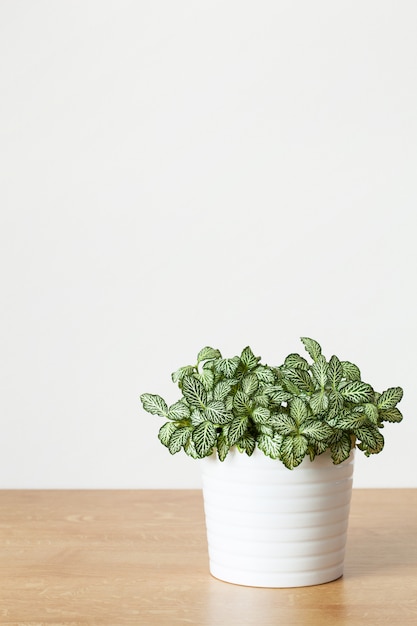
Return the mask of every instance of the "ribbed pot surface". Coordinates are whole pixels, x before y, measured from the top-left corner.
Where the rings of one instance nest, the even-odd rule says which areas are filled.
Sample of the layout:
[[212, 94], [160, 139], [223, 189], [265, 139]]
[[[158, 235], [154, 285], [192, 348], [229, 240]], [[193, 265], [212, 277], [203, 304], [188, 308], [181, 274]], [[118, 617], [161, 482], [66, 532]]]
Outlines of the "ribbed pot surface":
[[339, 465], [334, 465], [328, 453], [319, 456], [312, 462], [307, 458], [294, 470], [289, 470], [279, 461], [274, 461], [256, 449], [251, 458], [233, 449], [222, 463], [213, 455], [202, 460], [203, 491], [211, 575], [219, 579], [236, 584], [265, 587], [294, 587], [320, 584], [334, 580], [342, 575], [352, 486], [354, 452], [348, 460]]

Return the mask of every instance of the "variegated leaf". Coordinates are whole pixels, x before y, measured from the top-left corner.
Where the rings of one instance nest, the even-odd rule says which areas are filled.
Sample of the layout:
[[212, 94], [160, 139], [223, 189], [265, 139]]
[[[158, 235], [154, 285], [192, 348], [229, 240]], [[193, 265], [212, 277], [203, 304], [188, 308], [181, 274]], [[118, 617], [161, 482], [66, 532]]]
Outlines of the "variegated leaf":
[[208, 455], [214, 446], [216, 442], [216, 431], [214, 425], [209, 421], [204, 421], [195, 428], [192, 434], [192, 436], [195, 446], [196, 451], [199, 457], [202, 458]]
[[244, 452], [249, 456], [253, 455], [256, 445], [256, 441], [254, 437], [246, 432], [244, 436], [239, 439], [236, 445], [239, 451]]
[[195, 407], [204, 409], [207, 402], [207, 393], [201, 381], [194, 376], [187, 376], [183, 378], [183, 383], [182, 391], [185, 398], [190, 405]]
[[280, 414], [278, 420], [278, 416], [274, 416], [273, 426], [277, 433], [281, 435], [288, 435], [297, 434], [298, 430], [297, 424], [293, 417], [287, 414]]
[[340, 392], [344, 399], [356, 403], [366, 403], [372, 400], [374, 396], [374, 392], [372, 387], [369, 384], [359, 381], [346, 382], [340, 389]]
[[193, 374], [195, 372], [195, 368], [192, 366], [184, 366], [172, 373], [171, 377], [174, 383], [181, 382], [185, 376], [189, 376]]
[[186, 427], [180, 427], [175, 430], [172, 434], [170, 438], [168, 447], [171, 454], [175, 454], [179, 452], [186, 443], [190, 436], [190, 429]]
[[315, 361], [318, 359], [321, 354], [321, 347], [319, 343], [313, 339], [306, 337], [301, 337], [301, 340], [304, 345], [306, 350], [312, 359]]
[[225, 406], [222, 401], [212, 401], [207, 404], [204, 414], [207, 419], [213, 423], [219, 425], [224, 424], [232, 420], [232, 414], [227, 411]]
[[346, 433], [342, 433], [340, 437], [333, 443], [330, 448], [331, 456], [334, 464], [339, 464], [344, 461], [350, 456], [351, 448], [351, 439], [350, 434]]
[[174, 422], [166, 422], [159, 430], [158, 437], [162, 444], [167, 447], [169, 446], [169, 442], [172, 435], [177, 428]]
[[247, 415], [238, 416], [233, 419], [228, 426], [227, 436], [229, 444], [231, 447], [237, 443], [241, 437], [243, 437], [245, 433], [248, 426], [249, 419]]
[[279, 386], [268, 385], [264, 388], [263, 393], [269, 397], [273, 402], [278, 403], [286, 402], [292, 396], [289, 392], [283, 389], [283, 387]]
[[378, 410], [386, 410], [393, 409], [401, 400], [403, 396], [403, 391], [401, 387], [392, 387], [383, 392], [379, 398], [377, 404]]
[[219, 350], [211, 348], [212, 347], [207, 346], [201, 350], [200, 351], [197, 358], [197, 362], [200, 363], [203, 361], [211, 359], [220, 358], [222, 356]]
[[361, 381], [361, 374], [359, 368], [354, 364], [348, 361], [341, 361], [343, 372], [343, 377], [350, 381]]
[[270, 368], [266, 366], [258, 365], [253, 371], [253, 373], [257, 376], [258, 380], [266, 384], [273, 384], [275, 379], [274, 375]]
[[267, 456], [274, 460], [280, 458], [280, 449], [282, 442], [282, 436], [278, 435], [271, 436], [267, 434], [259, 434], [257, 440], [257, 445], [260, 450]]
[[230, 449], [226, 439], [223, 434], [222, 434], [218, 436], [218, 437], [216, 445], [218, 457], [220, 461], [224, 461]]
[[382, 411], [379, 412], [379, 419], [383, 421], [392, 422], [399, 422], [403, 419], [403, 415], [402, 414], [398, 408], [394, 407], [394, 408]]
[[333, 429], [326, 423], [319, 420], [307, 419], [302, 425], [301, 430], [301, 434], [309, 438], [314, 439], [318, 441], [324, 441], [331, 437], [333, 433]]
[[343, 377], [343, 368], [341, 363], [337, 356], [333, 355], [330, 360], [328, 368], [327, 375], [329, 383], [334, 391], [336, 391]]
[[280, 456], [284, 464], [288, 469], [292, 469], [301, 463], [306, 453], [308, 445], [308, 439], [302, 435], [296, 435], [284, 437], [280, 449]]
[[327, 395], [324, 391], [319, 391], [310, 396], [309, 403], [311, 408], [314, 415], [317, 415], [327, 410], [329, 403], [329, 399]]
[[245, 375], [241, 382], [241, 387], [243, 392], [249, 396], [252, 396], [257, 390], [259, 385], [257, 376], [253, 373]]
[[328, 371], [329, 365], [323, 355], [319, 355], [314, 363], [311, 368], [311, 371], [314, 378], [319, 387], [323, 389], [327, 382]]
[[242, 363], [247, 371], [252, 370], [256, 368], [259, 362], [261, 357], [256, 357], [248, 345], [242, 352], [240, 358], [241, 363]]
[[168, 407], [165, 401], [161, 396], [155, 394], [144, 393], [140, 397], [144, 410], [151, 414], [157, 415], [163, 417], [168, 417]]
[[240, 360], [238, 356], [228, 359], [220, 359], [214, 363], [217, 370], [221, 373], [227, 378], [233, 378], [234, 374], [235, 374], [240, 363]]
[[270, 418], [270, 412], [268, 408], [266, 408], [258, 406], [253, 411], [251, 416], [254, 422], [258, 424], [267, 424]]
[[292, 418], [293, 418], [297, 425], [300, 425], [308, 416], [308, 411], [307, 407], [305, 403], [301, 398], [295, 397], [290, 402], [290, 414]]
[[231, 381], [227, 380], [221, 380], [216, 384], [214, 388], [213, 393], [214, 400], [223, 400], [227, 397], [231, 390], [232, 386], [232, 385]]
[[176, 420], [178, 421], [189, 418], [190, 414], [190, 409], [183, 399], [178, 401], [170, 406], [168, 413], [168, 418], [172, 420]]
[[302, 357], [297, 353], [292, 353], [287, 356], [284, 362], [284, 368], [288, 369], [292, 369], [296, 368], [305, 371], [309, 371], [309, 365], [306, 359]]

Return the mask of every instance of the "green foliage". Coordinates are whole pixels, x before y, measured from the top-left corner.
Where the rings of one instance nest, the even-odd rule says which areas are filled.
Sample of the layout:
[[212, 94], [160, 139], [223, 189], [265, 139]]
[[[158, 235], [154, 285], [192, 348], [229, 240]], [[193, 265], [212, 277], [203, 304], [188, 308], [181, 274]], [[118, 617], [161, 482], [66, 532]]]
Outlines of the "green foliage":
[[169, 407], [160, 395], [145, 393], [140, 396], [144, 410], [169, 420], [159, 429], [158, 439], [173, 455], [182, 450], [192, 458], [202, 458], [216, 451], [221, 462], [225, 459], [230, 449], [234, 447], [250, 456], [257, 446], [266, 456], [279, 460], [289, 469], [296, 468], [307, 455], [311, 460], [329, 449], [334, 464], [339, 464], [348, 458], [352, 448], [356, 447], [366, 455], [377, 454], [383, 449], [384, 439], [380, 431], [386, 422], [396, 423], [402, 421], [402, 415], [397, 406], [403, 395], [401, 387], [391, 387], [381, 393], [375, 391], [372, 386], [362, 380], [359, 368], [349, 361], [341, 360], [336, 356], [326, 359], [318, 342], [303, 336], [301, 340], [312, 362], [296, 353], [290, 353], [279, 367], [263, 364], [248, 346], [237, 357], [223, 358], [219, 350], [206, 346], [198, 353], [196, 365], [183, 366], [171, 375], [181, 392], [181, 398]]

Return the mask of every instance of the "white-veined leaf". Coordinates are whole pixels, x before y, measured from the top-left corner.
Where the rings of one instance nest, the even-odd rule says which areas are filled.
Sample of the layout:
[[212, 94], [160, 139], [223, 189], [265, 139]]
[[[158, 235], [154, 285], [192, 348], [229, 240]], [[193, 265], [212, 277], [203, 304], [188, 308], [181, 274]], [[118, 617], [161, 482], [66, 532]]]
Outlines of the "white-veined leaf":
[[192, 366], [185, 366], [180, 368], [171, 374], [171, 377], [174, 383], [181, 382], [184, 377], [192, 375], [195, 370], [196, 369]]
[[239, 451], [242, 452], [244, 451], [248, 456], [252, 455], [255, 449], [256, 445], [256, 441], [254, 437], [247, 432], [246, 432], [244, 436], [240, 438], [236, 445]]
[[185, 427], [180, 427], [175, 430], [172, 434], [170, 438], [168, 447], [171, 454], [177, 454], [185, 444], [190, 437], [190, 429]]
[[154, 394], [144, 393], [140, 397], [144, 410], [151, 414], [155, 414], [162, 417], [168, 417], [168, 407], [166, 403], [162, 397], [158, 395]]
[[207, 401], [207, 394], [205, 389], [201, 381], [194, 376], [185, 376], [182, 383], [182, 391], [185, 398], [190, 405], [199, 408], [205, 408]]
[[402, 414], [398, 408], [394, 407], [394, 408], [382, 411], [379, 412], [379, 417], [382, 421], [393, 422], [399, 422], [403, 419], [403, 415]]
[[343, 384], [340, 389], [341, 396], [347, 400], [351, 402], [357, 403], [366, 402], [372, 401], [374, 394], [373, 388], [368, 384], [364, 382], [360, 381], [352, 381]]
[[307, 419], [302, 425], [301, 429], [301, 433], [307, 437], [314, 439], [318, 441], [324, 441], [331, 437], [333, 433], [333, 429], [326, 423], [318, 420]]
[[378, 432], [377, 428], [373, 426], [364, 426], [357, 428], [355, 428], [354, 433], [357, 438], [366, 448], [373, 449], [377, 448], [377, 441], [376, 436]]
[[378, 410], [376, 406], [372, 403], [368, 403], [364, 405], [364, 411], [367, 417], [370, 422], [376, 425], [378, 421]]
[[280, 448], [280, 452], [281, 460], [288, 469], [292, 469], [301, 463], [306, 453], [308, 445], [308, 439], [302, 435], [294, 435], [290, 436], [284, 437]]
[[300, 425], [308, 416], [308, 410], [306, 405], [304, 401], [298, 397], [294, 397], [290, 402], [290, 414], [292, 418], [293, 418], [297, 425]]
[[219, 350], [206, 346], [198, 353], [197, 362], [198, 364], [202, 362], [203, 361], [211, 359], [220, 358], [222, 356]]
[[274, 375], [270, 368], [266, 366], [258, 365], [253, 371], [253, 373], [257, 376], [258, 380], [266, 384], [273, 384], [275, 379]]
[[295, 368], [307, 371], [309, 370], [309, 365], [306, 359], [302, 357], [297, 353], [292, 353], [287, 356], [284, 362], [284, 367], [292, 369]]
[[230, 449], [226, 439], [222, 433], [218, 437], [216, 445], [217, 449], [218, 457], [220, 461], [224, 461]]
[[240, 363], [240, 360], [238, 356], [228, 359], [220, 359], [215, 361], [215, 366], [217, 370], [221, 373], [227, 378], [233, 378]]
[[194, 442], [191, 436], [190, 436], [186, 442], [184, 446], [184, 450], [187, 455], [195, 459], [198, 459], [199, 457], [196, 450]]
[[210, 421], [215, 424], [223, 424], [227, 423], [232, 420], [233, 417], [232, 414], [227, 411], [225, 405], [222, 401], [212, 401], [208, 403], [204, 412], [205, 417]]
[[194, 407], [191, 413], [191, 422], [193, 426], [196, 426], [205, 421], [205, 419], [203, 411], [199, 409], [195, 408]]
[[166, 422], [159, 430], [158, 437], [162, 444], [167, 447], [169, 446], [169, 442], [172, 435], [177, 428], [174, 422]]
[[267, 434], [259, 434], [257, 440], [257, 445], [260, 450], [267, 456], [275, 460], [280, 458], [280, 449], [282, 442], [282, 437], [279, 435], [270, 436]]
[[301, 340], [304, 345], [306, 350], [310, 356], [315, 362], [321, 354], [321, 347], [319, 343], [313, 339], [306, 337], [301, 337]]
[[383, 392], [379, 398], [377, 404], [378, 410], [386, 410], [393, 409], [396, 405], [396, 404], [400, 402], [403, 396], [403, 391], [401, 387], [392, 387]]
[[361, 381], [361, 374], [359, 368], [354, 364], [348, 361], [341, 361], [343, 372], [343, 377], [350, 381]]
[[253, 411], [251, 416], [254, 422], [258, 424], [267, 424], [270, 418], [270, 412], [268, 408], [257, 406]]
[[287, 378], [282, 378], [281, 382], [285, 389], [291, 396], [291, 394], [296, 396], [300, 394], [300, 388], [291, 380]]
[[190, 415], [190, 410], [187, 404], [182, 400], [180, 400], [170, 406], [168, 413], [168, 418], [172, 420], [177, 420], [179, 421], [183, 419], [187, 419]]
[[337, 439], [330, 447], [331, 457], [334, 464], [339, 464], [344, 461], [350, 456], [351, 448], [351, 436], [347, 433], [342, 433]]
[[263, 393], [269, 397], [273, 402], [280, 403], [285, 402], [291, 398], [291, 394], [285, 390], [280, 386], [269, 385], [264, 388]]
[[[368, 443], [364, 439], [359, 443], [358, 448], [364, 451], [366, 456], [370, 456], [372, 454], [377, 454], [383, 450], [384, 444], [384, 438], [382, 434], [376, 429], [375, 430], [372, 437], [368, 438]], [[371, 445], [371, 441], [374, 443]]]
[[311, 370], [313, 376], [318, 385], [323, 389], [327, 382], [328, 371], [329, 365], [323, 355], [319, 355], [314, 364], [312, 365]]
[[324, 391], [318, 391], [312, 395], [309, 399], [309, 403], [312, 410], [313, 414], [317, 415], [327, 410], [329, 403], [329, 398]]
[[233, 405], [234, 409], [239, 413], [246, 414], [250, 413], [253, 407], [253, 401], [249, 397], [249, 396], [239, 389], [234, 396]]
[[294, 419], [290, 415], [283, 413], [273, 416], [272, 424], [274, 429], [281, 435], [286, 435], [284, 436], [295, 434], [299, 431], [296, 423]]
[[214, 425], [209, 421], [204, 421], [196, 427], [192, 433], [192, 437], [195, 445], [195, 448], [199, 458], [202, 458], [208, 455], [214, 446], [216, 442], [216, 431]]
[[232, 386], [232, 382], [228, 380], [222, 380], [216, 384], [214, 388], [213, 393], [214, 400], [223, 400], [227, 397], [231, 390]]
[[330, 360], [328, 367], [327, 376], [329, 383], [334, 391], [336, 391], [343, 377], [343, 368], [341, 363], [337, 356], [333, 355]]
[[257, 390], [259, 385], [257, 376], [253, 373], [248, 373], [250, 374], [245, 375], [241, 382], [241, 387], [243, 392], [249, 396], [252, 396]]
[[207, 368], [203, 367], [201, 371], [197, 375], [196, 373], [196, 378], [202, 383], [206, 391], [210, 391], [213, 387], [214, 383], [214, 374], [212, 370]]
[[230, 447], [236, 444], [239, 440], [245, 434], [248, 424], [249, 420], [247, 414], [242, 416], [238, 416], [233, 419], [228, 426], [227, 434], [228, 442]]
[[308, 371], [303, 370], [296, 368], [291, 369], [285, 369], [285, 379], [290, 380], [298, 389], [306, 391], [312, 391], [315, 387]]
[[242, 352], [240, 358], [241, 363], [244, 365], [246, 370], [251, 370], [255, 369], [259, 362], [261, 357], [256, 357], [248, 345]]

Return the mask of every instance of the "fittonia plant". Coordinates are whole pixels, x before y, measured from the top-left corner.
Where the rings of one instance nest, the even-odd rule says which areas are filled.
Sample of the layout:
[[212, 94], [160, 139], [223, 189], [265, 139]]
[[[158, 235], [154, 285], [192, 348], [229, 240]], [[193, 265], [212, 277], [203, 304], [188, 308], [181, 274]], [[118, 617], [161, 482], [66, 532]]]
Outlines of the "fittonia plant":
[[141, 397], [143, 408], [149, 413], [158, 415], [169, 420], [160, 428], [159, 439], [173, 455], [181, 450], [195, 458], [209, 457], [216, 449], [220, 461], [224, 460], [231, 448], [236, 447], [250, 456], [256, 446], [268, 456], [282, 461], [287, 468], [293, 469], [308, 455], [312, 461], [316, 456], [329, 449], [334, 463], [339, 464], [349, 457], [351, 449], [355, 446], [369, 456], [383, 450], [384, 440], [381, 430], [386, 422], [400, 422], [403, 416], [396, 406], [402, 398], [403, 390], [399, 387], [390, 387], [382, 393], [376, 392], [371, 385], [361, 380], [360, 370], [356, 365], [333, 356], [328, 360], [323, 356], [320, 345], [313, 339], [302, 336], [301, 340], [312, 362], [295, 353], [288, 355], [281, 366], [275, 367], [262, 364], [260, 357], [255, 357], [250, 347], [246, 347], [239, 356], [224, 359], [219, 350], [207, 346], [199, 352], [196, 365], [182, 367], [171, 375], [173, 382], [178, 384], [182, 397], [170, 407], [159, 395], [145, 393]]

